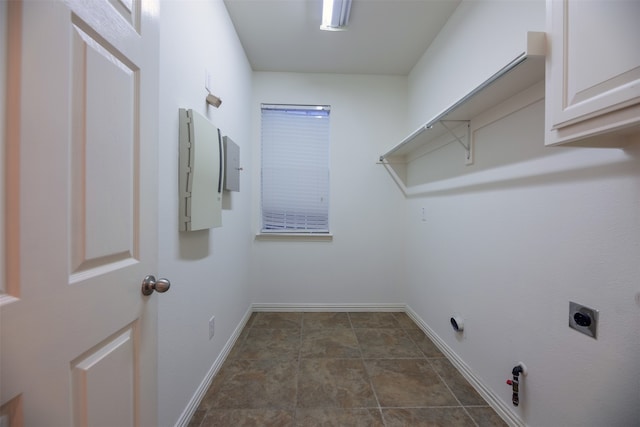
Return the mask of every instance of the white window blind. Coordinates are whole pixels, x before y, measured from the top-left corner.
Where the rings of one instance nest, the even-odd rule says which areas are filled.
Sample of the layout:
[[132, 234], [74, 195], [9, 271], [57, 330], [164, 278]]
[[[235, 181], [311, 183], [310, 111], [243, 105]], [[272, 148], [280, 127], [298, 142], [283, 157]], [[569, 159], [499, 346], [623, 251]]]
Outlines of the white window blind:
[[329, 121], [330, 106], [318, 106], [268, 105], [262, 104], [262, 138], [261, 151], [262, 165], [261, 174], [262, 232], [327, 233], [329, 229]]

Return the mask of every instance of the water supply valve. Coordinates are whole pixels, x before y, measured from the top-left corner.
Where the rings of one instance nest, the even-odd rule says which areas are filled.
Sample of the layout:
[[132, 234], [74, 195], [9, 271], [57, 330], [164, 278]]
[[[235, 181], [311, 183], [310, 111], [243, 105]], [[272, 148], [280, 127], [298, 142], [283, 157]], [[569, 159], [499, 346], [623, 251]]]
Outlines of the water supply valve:
[[519, 382], [520, 378], [519, 377], [521, 373], [524, 377], [527, 373], [527, 369], [523, 362], [519, 362], [518, 365], [514, 366], [512, 370], [512, 379], [507, 380], [506, 383], [512, 387], [512, 402], [514, 406], [519, 406]]

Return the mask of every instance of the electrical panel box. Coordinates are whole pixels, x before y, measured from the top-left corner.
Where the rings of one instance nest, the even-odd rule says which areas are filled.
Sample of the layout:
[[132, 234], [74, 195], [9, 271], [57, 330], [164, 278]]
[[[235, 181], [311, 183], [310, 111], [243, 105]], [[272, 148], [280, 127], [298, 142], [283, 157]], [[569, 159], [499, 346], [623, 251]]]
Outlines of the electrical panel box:
[[242, 170], [240, 167], [240, 147], [232, 141], [227, 135], [223, 137], [225, 161], [225, 172], [224, 189], [228, 191], [240, 191], [240, 171]]
[[222, 226], [222, 205], [224, 166], [224, 149], [220, 130], [213, 125], [207, 118], [190, 109], [179, 109], [179, 227], [181, 231], [192, 231], [218, 227]]

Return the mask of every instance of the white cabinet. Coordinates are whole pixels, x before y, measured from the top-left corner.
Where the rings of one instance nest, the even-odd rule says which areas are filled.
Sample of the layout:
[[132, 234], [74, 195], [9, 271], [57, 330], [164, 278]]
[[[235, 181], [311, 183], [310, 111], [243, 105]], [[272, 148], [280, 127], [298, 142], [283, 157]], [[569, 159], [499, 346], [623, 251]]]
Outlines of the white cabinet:
[[548, 48], [546, 70], [546, 144], [577, 143], [601, 144], [621, 142], [631, 133], [640, 132], [640, 0], [547, 0]]

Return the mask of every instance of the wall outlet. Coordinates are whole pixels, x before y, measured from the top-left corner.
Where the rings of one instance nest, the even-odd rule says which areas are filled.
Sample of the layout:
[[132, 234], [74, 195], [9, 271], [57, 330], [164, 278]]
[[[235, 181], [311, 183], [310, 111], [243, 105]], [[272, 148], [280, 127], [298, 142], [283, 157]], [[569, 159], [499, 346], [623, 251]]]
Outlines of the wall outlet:
[[599, 311], [574, 302], [570, 302], [569, 313], [569, 327], [578, 331], [595, 339], [597, 338], [597, 327]]
[[214, 337], [215, 331], [215, 316], [214, 316], [209, 319], [209, 339], [211, 339]]
[[427, 220], [426, 209], [427, 208], [423, 207], [421, 209], [421, 220], [422, 222], [426, 222]]

